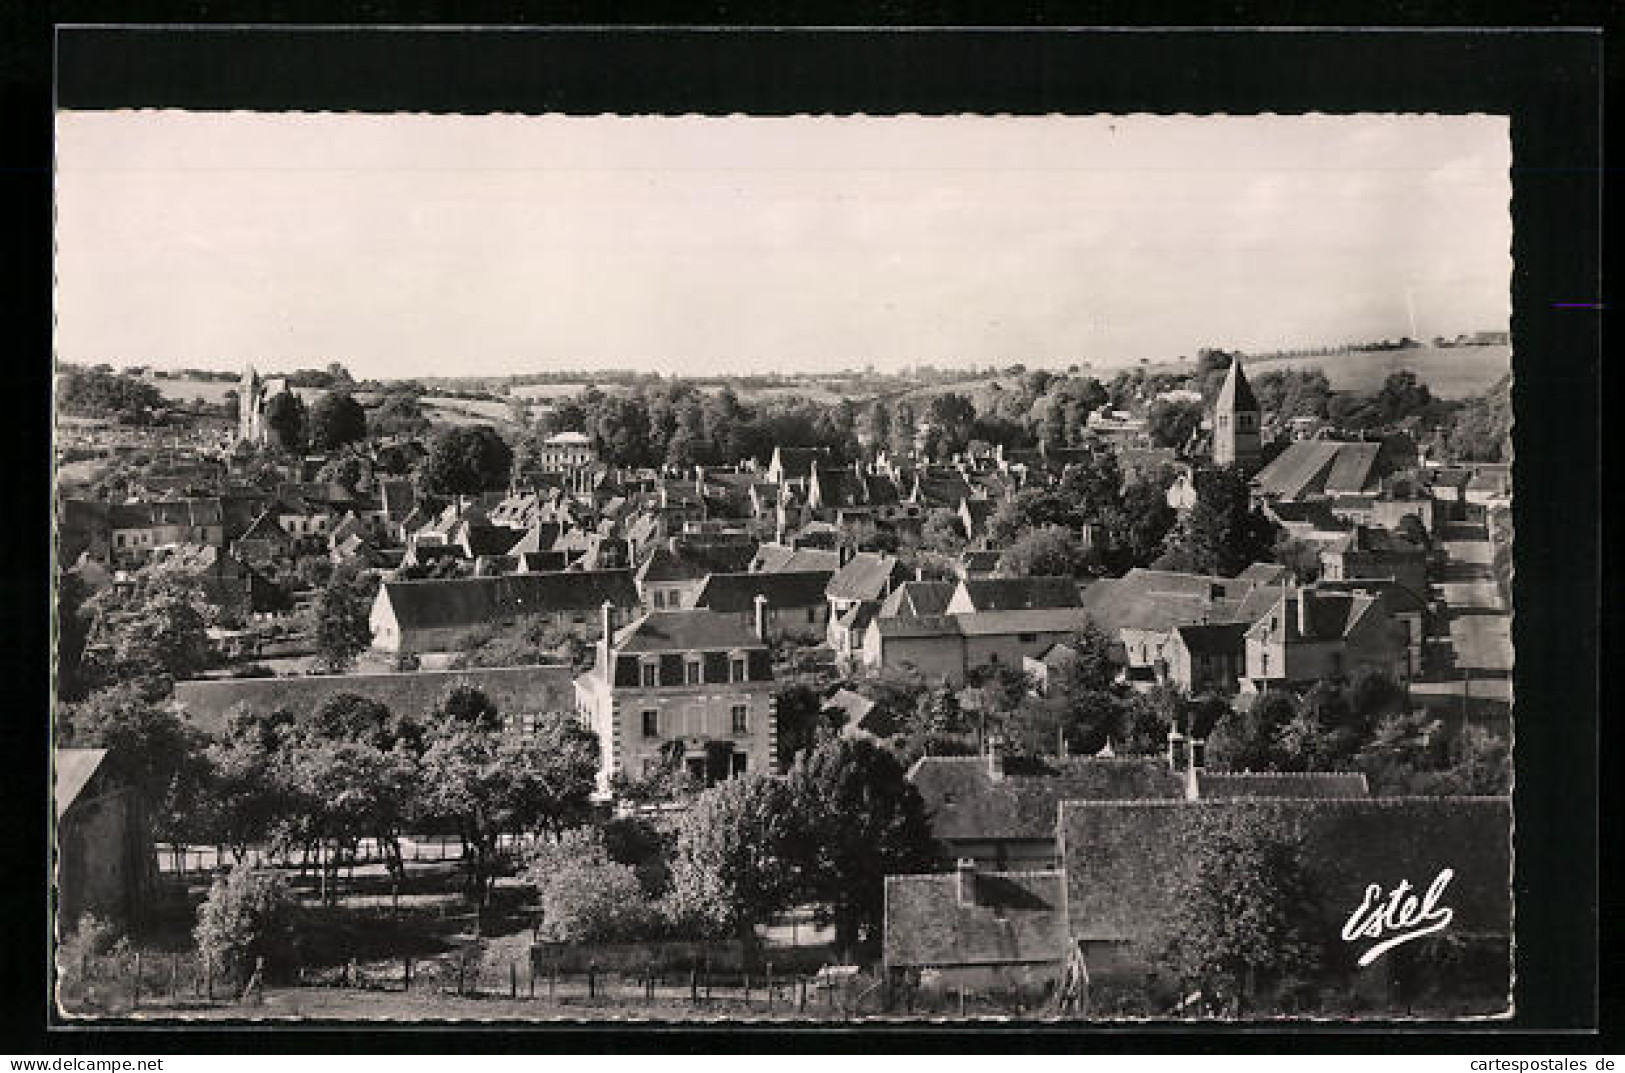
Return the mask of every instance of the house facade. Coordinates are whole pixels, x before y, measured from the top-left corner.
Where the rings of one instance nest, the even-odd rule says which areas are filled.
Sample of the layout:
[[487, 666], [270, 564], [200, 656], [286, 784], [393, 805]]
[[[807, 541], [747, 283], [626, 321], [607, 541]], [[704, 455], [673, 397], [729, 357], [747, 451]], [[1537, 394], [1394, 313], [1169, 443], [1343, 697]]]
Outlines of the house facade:
[[605, 622], [606, 639], [599, 642], [595, 666], [575, 680], [577, 713], [598, 735], [601, 752], [599, 790], [607, 796], [617, 775], [633, 778], [652, 776], [674, 760], [698, 780], [713, 782], [750, 773], [776, 771], [777, 730], [771, 658], [761, 630], [743, 627], [735, 617], [704, 610], [652, 611], [617, 632]]

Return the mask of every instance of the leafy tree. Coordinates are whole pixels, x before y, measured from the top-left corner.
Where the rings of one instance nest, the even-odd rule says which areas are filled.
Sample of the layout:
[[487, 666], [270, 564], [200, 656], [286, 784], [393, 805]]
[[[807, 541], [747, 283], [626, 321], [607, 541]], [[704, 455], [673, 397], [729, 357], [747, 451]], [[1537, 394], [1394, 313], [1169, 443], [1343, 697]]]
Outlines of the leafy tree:
[[201, 737], [170, 708], [153, 702], [136, 683], [120, 683], [91, 695], [81, 703], [64, 706], [57, 719], [58, 741], [65, 747], [108, 749], [113, 761], [139, 789], [141, 796], [153, 811], [160, 837], [180, 833], [191, 819], [191, 806], [205, 777]]
[[56, 381], [57, 406], [63, 414], [96, 417], [131, 417], [161, 410], [164, 405], [162, 392], [154, 385], [138, 377], [113, 373], [109, 370], [93, 369], [66, 369]]
[[1200, 427], [1204, 416], [1202, 403], [1169, 399], [1158, 399], [1151, 404], [1147, 411], [1147, 431], [1156, 447], [1183, 449]]
[[1058, 526], [1049, 526], [1033, 531], [1015, 541], [1000, 556], [997, 570], [1002, 576], [1013, 577], [1061, 576], [1075, 577], [1087, 575], [1099, 567], [1099, 557], [1084, 549], [1070, 531]]
[[431, 426], [415, 393], [397, 391], [388, 395], [379, 403], [370, 423], [375, 436], [417, 436], [426, 433]]
[[275, 873], [238, 867], [214, 881], [206, 900], [199, 906], [194, 934], [199, 951], [215, 968], [245, 982], [254, 969], [258, 958], [264, 958], [267, 971], [276, 972], [290, 969], [294, 948], [294, 919], [297, 905], [284, 879]]
[[1124, 486], [1120, 505], [1110, 508], [1104, 515], [1116, 572], [1126, 572], [1128, 568], [1149, 566], [1160, 554], [1167, 535], [1177, 520], [1177, 514], [1168, 504], [1166, 490], [1153, 481], [1137, 479]]
[[817, 690], [805, 684], [793, 684], [780, 689], [776, 694], [777, 740], [779, 770], [788, 770], [797, 755], [815, 746], [821, 734], [831, 730], [823, 713], [822, 700]]
[[366, 414], [360, 403], [345, 391], [328, 391], [311, 408], [308, 416], [309, 440], [312, 446], [320, 450], [331, 451], [365, 440], [367, 433]]
[[1277, 770], [1281, 756], [1278, 739], [1283, 730], [1298, 717], [1298, 705], [1290, 693], [1271, 690], [1259, 695], [1248, 708], [1231, 712], [1220, 722], [1209, 739], [1207, 756], [1213, 766], [1239, 770]]
[[314, 639], [318, 660], [325, 669], [335, 673], [342, 672], [353, 665], [357, 657], [371, 645], [370, 609], [371, 604], [351, 577], [335, 572], [325, 587], [320, 589], [313, 607]]
[[1252, 503], [1247, 473], [1239, 465], [1201, 469], [1195, 474], [1196, 503], [1167, 534], [1165, 561], [1170, 569], [1232, 577], [1251, 563], [1267, 560], [1276, 541], [1276, 528]]
[[207, 635], [207, 624], [201, 595], [193, 589], [166, 584], [119, 605], [126, 598], [116, 589], [107, 589], [86, 601], [82, 611], [93, 619], [93, 636], [103, 644], [83, 663], [89, 685], [138, 679], [179, 679], [193, 676], [213, 663], [213, 651]]
[[485, 907], [503, 860], [498, 848], [499, 836], [543, 829], [561, 831], [580, 822], [586, 815], [600, 757], [596, 735], [582, 728], [572, 716], [560, 713], [539, 721], [531, 735], [508, 735], [483, 723], [451, 718], [440, 720], [431, 727], [421, 768], [420, 799], [425, 815], [455, 828], [464, 842], [469, 894], [477, 906]]
[[274, 438], [275, 444], [285, 451], [296, 451], [302, 449], [307, 440], [307, 411], [304, 403], [297, 393], [287, 390], [273, 397], [266, 403], [264, 421]]
[[363, 455], [347, 452], [330, 459], [318, 470], [316, 476], [319, 481], [338, 484], [353, 493], [366, 484], [372, 479], [372, 466], [370, 460]]
[[965, 548], [966, 538], [960, 517], [955, 511], [945, 508], [935, 508], [927, 513], [921, 527], [920, 544], [926, 549], [949, 555], [956, 555]]
[[610, 858], [601, 829], [581, 826], [560, 833], [556, 841], [541, 844], [534, 852], [522, 877], [534, 886], [542, 909], [540, 931], [545, 939], [556, 942], [599, 943], [645, 939], [653, 929], [656, 912], [632, 867]]
[[800, 757], [786, 778], [792, 808], [801, 829], [794, 846], [805, 893], [821, 904], [823, 916], [835, 924], [837, 948], [849, 950], [862, 941], [878, 941], [884, 902], [884, 877], [889, 874], [922, 872], [933, 866], [937, 855], [923, 801], [897, 761], [883, 749], [860, 739], [835, 739]]
[[416, 759], [404, 745], [387, 751], [364, 741], [306, 734], [287, 742], [280, 756], [281, 778], [288, 791], [290, 808], [283, 816], [284, 823], [303, 845], [317, 847], [323, 900], [336, 902], [339, 868], [356, 861], [362, 838], [375, 837], [384, 849], [388, 867], [397, 885], [405, 876], [398, 843], [412, 809], [419, 781]]
[[513, 458], [512, 450], [490, 426], [445, 427], [434, 434], [421, 470], [421, 476], [427, 490], [433, 494], [454, 495], [477, 495], [483, 492], [503, 490], [507, 485]]
[[753, 942], [757, 926], [790, 905], [795, 894], [795, 857], [801, 837], [796, 804], [785, 781], [761, 774], [721, 782], [697, 796], [682, 817], [676, 840], [677, 852], [672, 868], [671, 916], [710, 934], [733, 934]]
[[671, 887], [671, 859], [675, 851], [676, 832], [668, 827], [661, 827], [638, 814], [613, 816], [599, 827], [609, 859], [632, 868], [645, 894], [652, 898], [664, 896]]
[[1419, 381], [1415, 373], [1409, 370], [1398, 370], [1388, 375], [1372, 401], [1383, 425], [1394, 425], [1408, 417], [1419, 416], [1427, 412], [1434, 401], [1426, 384]]
[[1172, 848], [1172, 869], [1159, 878], [1166, 892], [1151, 915], [1143, 946], [1151, 961], [1179, 981], [1182, 991], [1193, 983], [1209, 994], [1232, 998], [1238, 1017], [1249, 1001], [1286, 981], [1311, 975], [1324, 961], [1329, 924], [1321, 918], [1319, 891], [1304, 864], [1307, 850], [1276, 808], [1194, 808]]
[[208, 840], [231, 849], [239, 864], [243, 862], [250, 847], [267, 839], [279, 818], [288, 808], [280, 778], [276, 739], [265, 740], [255, 735], [234, 736], [209, 744], [204, 755], [207, 773], [206, 790], [195, 803], [200, 811], [199, 826]]
[[946, 392], [933, 396], [928, 404], [926, 417], [940, 434], [939, 449], [943, 454], [951, 454], [963, 451], [969, 440], [972, 426], [976, 416], [976, 408], [966, 396], [953, 392]]

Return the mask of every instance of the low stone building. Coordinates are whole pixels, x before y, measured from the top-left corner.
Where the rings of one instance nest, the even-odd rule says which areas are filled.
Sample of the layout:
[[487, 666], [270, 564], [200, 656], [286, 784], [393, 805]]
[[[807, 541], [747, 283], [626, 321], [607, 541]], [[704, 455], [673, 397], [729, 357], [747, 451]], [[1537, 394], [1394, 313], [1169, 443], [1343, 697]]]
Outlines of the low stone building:
[[54, 758], [55, 871], [54, 880], [57, 921], [61, 934], [71, 930], [85, 912], [127, 924], [141, 919], [157, 895], [157, 861], [146, 806], [132, 782], [122, 776], [106, 749], [57, 749]]

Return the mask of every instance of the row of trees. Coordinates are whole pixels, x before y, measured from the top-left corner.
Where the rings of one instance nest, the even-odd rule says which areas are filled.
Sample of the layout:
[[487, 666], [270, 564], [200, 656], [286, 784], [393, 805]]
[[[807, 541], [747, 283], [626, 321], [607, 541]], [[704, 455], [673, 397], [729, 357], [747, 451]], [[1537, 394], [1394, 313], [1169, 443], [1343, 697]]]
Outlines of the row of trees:
[[568, 833], [555, 844], [542, 846], [527, 873], [543, 905], [543, 932], [553, 940], [586, 942], [646, 939], [661, 936], [732, 937], [754, 942], [757, 928], [787, 908], [811, 904], [822, 922], [834, 924], [837, 947], [846, 951], [877, 944], [881, 935], [885, 875], [933, 870], [940, 861], [921, 798], [892, 754], [865, 741], [831, 739], [801, 754], [783, 777], [760, 774], [724, 781], [692, 797], [673, 830], [663, 833], [647, 824], [624, 820]]

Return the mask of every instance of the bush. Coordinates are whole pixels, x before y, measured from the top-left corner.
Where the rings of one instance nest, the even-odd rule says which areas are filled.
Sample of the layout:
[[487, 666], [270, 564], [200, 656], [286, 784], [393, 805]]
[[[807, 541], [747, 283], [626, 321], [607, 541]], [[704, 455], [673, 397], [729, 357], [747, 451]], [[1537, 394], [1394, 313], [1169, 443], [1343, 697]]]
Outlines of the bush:
[[55, 955], [61, 993], [82, 996], [85, 988], [84, 970], [88, 959], [119, 952], [128, 945], [115, 925], [87, 912], [80, 917], [73, 931], [62, 937]]
[[656, 910], [647, 897], [635, 869], [609, 858], [602, 831], [595, 828], [578, 828], [564, 833], [557, 842], [537, 850], [526, 871], [525, 878], [535, 885], [543, 914], [538, 936], [548, 941], [585, 943], [631, 941], [655, 937], [661, 929]]
[[268, 973], [287, 968], [293, 954], [295, 903], [284, 879], [273, 873], [238, 867], [216, 881], [199, 909], [194, 934], [200, 954], [217, 970], [244, 981], [255, 968], [256, 959], [264, 958]]

